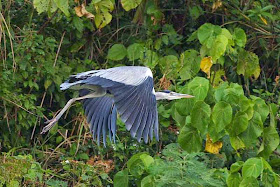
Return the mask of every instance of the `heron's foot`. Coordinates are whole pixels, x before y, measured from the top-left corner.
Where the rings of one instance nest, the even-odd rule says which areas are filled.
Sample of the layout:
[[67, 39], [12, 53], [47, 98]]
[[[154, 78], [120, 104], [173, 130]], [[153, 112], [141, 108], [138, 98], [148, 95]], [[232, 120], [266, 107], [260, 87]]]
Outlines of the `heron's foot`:
[[58, 120], [56, 118], [52, 118], [54, 119], [48, 120], [44, 123], [49, 125], [46, 125], [41, 132], [41, 134], [43, 134], [47, 132], [55, 125]]

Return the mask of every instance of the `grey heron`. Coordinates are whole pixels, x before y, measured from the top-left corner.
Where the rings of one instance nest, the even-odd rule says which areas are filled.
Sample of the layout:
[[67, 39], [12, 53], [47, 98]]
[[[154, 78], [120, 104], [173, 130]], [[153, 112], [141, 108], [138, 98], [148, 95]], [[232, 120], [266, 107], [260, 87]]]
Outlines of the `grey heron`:
[[70, 99], [57, 116], [46, 122], [48, 125], [44, 127], [41, 133], [44, 133], [51, 129], [64, 113], [71, 105], [74, 101], [82, 100], [87, 120], [90, 125], [90, 130], [93, 135], [93, 139], [97, 141], [98, 146], [102, 135], [104, 147], [106, 144], [107, 132], [111, 141], [115, 142], [116, 126], [117, 113], [119, 113], [121, 119], [125, 124], [126, 128], [134, 139], [137, 135], [138, 142], [143, 137], [145, 143], [147, 143], [149, 138], [152, 139], [154, 133], [156, 140], [159, 140], [158, 129], [158, 116], [156, 100], [166, 99], [171, 100], [183, 98], [190, 98], [194, 96], [167, 91], [155, 92], [153, 84], [153, 77], [152, 72], [148, 67], [134, 66], [124, 66], [107, 69], [89, 71], [70, 76], [70, 77], [67, 81], [60, 85], [60, 90], [65, 90], [69, 88], [79, 91], [80, 97]]

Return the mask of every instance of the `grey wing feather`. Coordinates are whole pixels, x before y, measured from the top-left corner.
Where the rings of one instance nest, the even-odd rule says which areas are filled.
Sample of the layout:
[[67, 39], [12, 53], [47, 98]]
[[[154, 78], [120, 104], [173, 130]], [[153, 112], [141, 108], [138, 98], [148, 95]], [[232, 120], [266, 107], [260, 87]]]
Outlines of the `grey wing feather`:
[[[99, 86], [110, 92], [114, 96], [111, 99], [111, 103], [105, 106], [100, 105], [98, 101], [92, 102], [87, 101], [88, 99], [84, 102], [85, 111], [88, 116], [88, 120], [91, 125], [94, 137], [97, 136], [97, 140], [99, 143], [100, 134], [104, 134], [105, 131], [109, 131], [109, 137], [115, 138], [117, 111], [119, 112], [121, 119], [125, 122], [127, 130], [131, 131], [133, 137], [137, 136], [137, 141], [140, 141], [142, 136], [147, 143], [149, 135], [152, 140], [154, 132], [157, 140], [159, 139], [158, 134], [158, 118], [156, 100], [153, 85], [152, 71], [148, 68], [144, 67], [124, 66], [126, 67], [119, 67], [102, 70], [85, 72], [72, 77], [64, 83], [63, 88], [69, 88], [75, 84], [84, 85], [84, 89], [91, 86]], [[110, 113], [105, 115], [103, 112], [108, 108], [111, 108]], [[96, 107], [102, 108], [102, 112], [98, 112], [93, 108], [98, 108]], [[100, 99], [108, 98], [106, 95]], [[109, 118], [111, 118], [111, 122], [108, 122]], [[93, 98], [97, 100], [101, 98]], [[106, 102], [102, 99], [102, 103]], [[67, 85], [71, 83], [71, 86]]]
[[[87, 120], [90, 125], [90, 130], [93, 135], [93, 138], [96, 139], [98, 146], [99, 144], [101, 135], [102, 133], [104, 147], [105, 145], [106, 147], [106, 139], [107, 133], [109, 134], [109, 138], [115, 142], [116, 129], [116, 125], [117, 113], [113, 98], [108, 96], [103, 96], [103, 97], [87, 99], [83, 100], [83, 104], [87, 118]], [[79, 95], [84, 95], [88, 93], [89, 92], [85, 90], [81, 90]]]

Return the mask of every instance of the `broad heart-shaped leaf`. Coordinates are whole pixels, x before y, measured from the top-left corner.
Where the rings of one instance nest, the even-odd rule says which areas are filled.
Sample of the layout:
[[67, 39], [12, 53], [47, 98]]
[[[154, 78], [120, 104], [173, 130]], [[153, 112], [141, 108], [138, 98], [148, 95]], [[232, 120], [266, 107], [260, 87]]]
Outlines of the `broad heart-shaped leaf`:
[[219, 140], [226, 135], [226, 131], [224, 130], [223, 130], [219, 132], [216, 131], [216, 126], [212, 120], [211, 120], [209, 125], [208, 128], [208, 132], [211, 138], [213, 143], [217, 142]]
[[182, 69], [180, 70], [179, 74], [181, 78], [181, 79], [186, 80], [190, 79], [196, 75], [199, 71], [200, 67], [200, 64], [201, 58], [199, 54], [196, 50], [191, 50], [193, 49], [189, 50], [188, 50], [181, 54], [180, 59], [180, 60], [183, 65]]
[[222, 101], [223, 97], [224, 97], [224, 93], [225, 89], [229, 86], [228, 83], [229, 82], [225, 82], [223, 83], [216, 88], [215, 89], [214, 95], [216, 102]]
[[184, 99], [178, 100], [175, 102], [175, 106], [178, 113], [183, 116], [188, 116], [190, 113], [192, 109], [195, 102], [195, 99], [193, 98], [189, 98], [191, 99]]
[[218, 59], [223, 55], [224, 55], [225, 52], [228, 44], [228, 38], [226, 36], [222, 35], [218, 35], [215, 39], [213, 43], [215, 44], [210, 48], [209, 53], [209, 54], [212, 58], [214, 62]]
[[236, 136], [243, 132], [247, 129], [248, 125], [248, 117], [246, 113], [242, 112], [240, 112], [240, 111], [236, 113], [233, 120], [231, 124], [229, 124], [226, 128], [227, 132], [231, 135], [229, 136]]
[[242, 95], [243, 96], [239, 96], [239, 101], [238, 106], [240, 107], [240, 111], [243, 112], [245, 112], [248, 116], [248, 120], [249, 120], [253, 117], [254, 113], [254, 109], [253, 109], [255, 102]]
[[95, 19], [94, 20], [96, 27], [100, 29], [104, 27], [110, 23], [112, 19], [112, 15], [107, 11], [103, 11], [105, 12], [101, 12], [95, 15]]
[[144, 50], [144, 52], [143, 53], [139, 53], [141, 54], [140, 57], [141, 63], [142, 61], [144, 65], [151, 68], [152, 69], [158, 64], [159, 60], [158, 54], [156, 52], [149, 50]]
[[269, 113], [269, 108], [266, 104], [264, 100], [258, 97], [252, 96], [250, 97], [255, 101], [254, 110], [258, 112], [261, 116], [263, 122], [265, 121]]
[[185, 125], [186, 121], [186, 116], [182, 116], [177, 110], [176, 105], [176, 103], [172, 105], [171, 112], [172, 117], [177, 123], [176, 125], [182, 126]]
[[137, 7], [142, 1], [143, 0], [121, 0], [121, 3], [123, 7], [126, 11], [128, 11]]
[[264, 169], [263, 173], [262, 174], [261, 180], [263, 185], [266, 187], [266, 186], [271, 187], [279, 187], [279, 181], [278, 177], [279, 178], [273, 171], [268, 169]]
[[246, 146], [247, 147], [254, 146], [258, 140], [256, 139], [262, 134], [263, 130], [263, 123], [261, 117], [259, 113], [255, 111], [253, 117], [249, 122], [248, 128], [241, 134], [240, 133], [240, 138], [242, 139]]
[[244, 75], [245, 78], [248, 78], [253, 75], [255, 78], [256, 79], [259, 77], [260, 73], [259, 59], [257, 55], [255, 53], [249, 52], [245, 50], [241, 50], [241, 53], [240, 51], [238, 57], [237, 72], [240, 76], [241, 74]]
[[202, 100], [202, 101], [206, 98], [209, 88], [209, 80], [206, 79], [201, 77], [195, 77], [188, 85], [188, 89], [191, 90], [192, 94], [194, 94], [195, 98], [195, 100]]
[[141, 44], [135, 43], [131, 45], [127, 48], [127, 54], [129, 61], [133, 61], [139, 59], [144, 50], [144, 46]]
[[238, 172], [242, 167], [244, 163], [243, 161], [237, 161], [239, 162], [235, 162], [235, 163], [231, 165], [230, 170], [231, 173]]
[[160, 68], [163, 74], [165, 74], [167, 78], [169, 78], [173, 77], [173, 78], [178, 76], [177, 70], [180, 64], [179, 65], [179, 61], [178, 58], [174, 55], [168, 55], [166, 56], [165, 56], [161, 58], [160, 58], [159, 62]]
[[128, 169], [124, 169], [124, 170], [117, 172], [114, 177], [114, 187], [128, 187], [128, 182], [129, 178], [128, 173]]
[[206, 42], [208, 42], [209, 37], [211, 39], [212, 36], [215, 36], [221, 33], [222, 31], [221, 27], [219, 26], [214, 25], [209, 23], [205, 23], [205, 24], [201, 26], [198, 30], [197, 35], [199, 40], [201, 44], [206, 44]]
[[143, 173], [149, 166], [149, 165], [153, 163], [153, 158], [146, 153], [139, 153], [132, 156], [127, 163], [127, 168], [128, 166], [129, 171], [133, 176], [137, 177], [143, 174]]
[[228, 103], [221, 101], [214, 106], [212, 113], [212, 120], [216, 126], [216, 132], [221, 132], [227, 125], [231, 123], [232, 117], [232, 108]]
[[68, 11], [69, 7], [68, 0], [53, 0], [56, 4], [59, 9], [68, 17], [70, 16], [69, 9]]
[[236, 83], [230, 83], [229, 87], [224, 90], [223, 100], [225, 101], [233, 106], [238, 105], [240, 97], [244, 95], [244, 92], [242, 86]]
[[153, 175], [149, 175], [145, 177], [141, 180], [141, 187], [156, 187], [156, 186]]
[[239, 186], [240, 187], [258, 187], [259, 185], [259, 184], [256, 178], [252, 177], [246, 177], [245, 179], [244, 177]]
[[211, 55], [210, 57], [204, 57], [201, 61], [200, 66], [201, 70], [207, 74], [207, 78], [210, 78], [210, 70], [213, 64]]
[[244, 143], [239, 136], [230, 136], [230, 140], [232, 147], [236, 150], [245, 148], [245, 144]]
[[243, 165], [242, 170], [242, 174], [243, 178], [249, 177], [253, 177], [256, 178], [262, 173], [263, 169], [263, 163], [261, 159], [262, 158], [251, 158], [247, 160]]
[[180, 131], [179, 137], [178, 138], [178, 142], [179, 144], [183, 149], [189, 153], [194, 152], [199, 152], [201, 149], [202, 144], [202, 140], [197, 130], [197, 129], [194, 128], [189, 126], [189, 124], [186, 124]]
[[53, 0], [34, 0], [33, 3], [34, 6], [39, 14], [41, 14], [43, 12], [47, 12], [49, 11], [51, 13], [55, 12], [57, 9], [58, 8], [56, 4]]
[[262, 134], [263, 140], [259, 150], [259, 155], [265, 158], [269, 158], [267, 157], [278, 147], [279, 143], [279, 136], [277, 130], [276, 131], [275, 127], [270, 126], [265, 128], [264, 127], [263, 136]]
[[234, 30], [233, 39], [236, 45], [238, 45], [240, 47], [245, 47], [245, 45], [247, 41], [246, 34], [244, 30], [240, 28], [235, 28]]
[[202, 136], [206, 134], [208, 127], [208, 123], [209, 125], [211, 111], [210, 106], [203, 101], [199, 101], [194, 104], [194, 105], [191, 112], [191, 126], [198, 129], [200, 132]]
[[108, 54], [108, 59], [118, 61], [118, 60], [122, 60], [127, 54], [127, 51], [124, 45], [120, 44], [115, 44], [109, 49]]
[[[175, 103], [176, 110], [177, 110], [180, 115], [184, 116], [188, 116], [190, 113], [195, 102], [195, 98], [188, 98], [190, 99], [185, 99], [177, 100]], [[181, 90], [179, 90], [180, 93], [189, 94], [194, 94], [189, 90], [188, 86], [186, 86]]]
[[270, 117], [270, 126], [275, 127], [277, 124], [277, 118], [276, 120], [277, 113], [279, 109], [279, 106], [274, 103], [270, 103], [269, 105]]
[[228, 177], [226, 182], [228, 187], [239, 187], [240, 181], [241, 183], [242, 178], [240, 174], [241, 173], [237, 173], [238, 172], [234, 173], [231, 173]]

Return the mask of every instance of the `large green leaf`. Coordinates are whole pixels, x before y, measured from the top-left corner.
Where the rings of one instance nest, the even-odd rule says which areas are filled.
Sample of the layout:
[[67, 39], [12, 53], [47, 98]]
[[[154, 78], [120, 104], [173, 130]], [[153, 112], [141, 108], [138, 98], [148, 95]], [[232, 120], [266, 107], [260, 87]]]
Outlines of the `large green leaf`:
[[244, 143], [239, 136], [230, 136], [230, 142], [233, 148], [236, 150], [245, 148], [245, 144]]
[[267, 158], [279, 145], [279, 136], [277, 131], [274, 126], [271, 126], [264, 128], [263, 135], [262, 134], [263, 140], [259, 150], [259, 155], [264, 157]]
[[127, 51], [124, 45], [122, 44], [115, 44], [109, 49], [108, 54], [108, 59], [118, 61], [118, 60], [122, 60], [127, 54]]
[[227, 87], [224, 91], [223, 100], [227, 102], [228, 103], [229, 103], [233, 106], [238, 105], [240, 97], [244, 95], [244, 92], [242, 86], [236, 83], [231, 83], [228, 88]]
[[129, 171], [133, 176], [137, 177], [143, 174], [143, 173], [154, 161], [154, 160], [151, 156], [146, 153], [139, 153], [134, 155], [128, 160], [127, 164], [127, 168], [128, 166]]
[[239, 187], [239, 185], [242, 179], [240, 173], [236, 173], [238, 172], [234, 173], [231, 173], [228, 177], [226, 182], [228, 187]]
[[149, 175], [145, 177], [141, 180], [141, 187], [156, 187], [156, 185], [154, 179], [152, 175]]
[[244, 30], [240, 28], [235, 28], [234, 30], [233, 39], [236, 45], [238, 45], [240, 47], [245, 47], [245, 45], [247, 41], [247, 39], [246, 34]]
[[241, 182], [239, 187], [255, 187], [259, 186], [259, 184], [256, 178], [252, 177], [245, 177], [247, 178], [243, 178], [243, 180]]
[[128, 187], [128, 182], [129, 178], [128, 173], [128, 169], [124, 169], [123, 171], [120, 171], [115, 174], [114, 179], [114, 187]]
[[188, 89], [191, 90], [192, 94], [194, 95], [196, 100], [198, 101], [199, 100], [204, 100], [206, 98], [209, 88], [209, 80], [206, 79], [201, 77], [195, 77], [188, 85]]
[[57, 6], [55, 2], [53, 1], [55, 0], [34, 0], [33, 3], [34, 6], [39, 14], [43, 13], [44, 12], [48, 12], [52, 13], [56, 11], [58, 7]]
[[255, 102], [254, 109], [256, 111], [260, 114], [263, 122], [265, 121], [269, 113], [269, 108], [266, 104], [264, 100], [260, 98], [251, 96]]
[[157, 53], [153, 51], [149, 50], [145, 50], [142, 54], [141, 52], [140, 59], [143, 63], [146, 66], [151, 68], [152, 69], [157, 65], [159, 61], [159, 57]]
[[241, 50], [243, 51], [239, 52], [238, 57], [237, 72], [240, 76], [242, 74], [246, 78], [248, 78], [253, 75], [256, 79], [259, 77], [260, 73], [259, 59], [257, 55], [255, 53], [249, 52], [245, 50]]
[[127, 48], [127, 55], [129, 60], [132, 61], [139, 59], [144, 50], [144, 46], [141, 44], [135, 43], [131, 45]]
[[232, 118], [232, 110], [231, 106], [228, 103], [221, 101], [214, 106], [212, 114], [212, 120], [216, 126], [216, 132], [220, 132], [221, 131], [231, 122]]
[[166, 77], [171, 78], [175, 78], [179, 75], [178, 74], [177, 70], [180, 64], [179, 65], [179, 61], [178, 58], [174, 55], [166, 55], [168, 56], [163, 56], [165, 57], [160, 58], [159, 62], [160, 68], [163, 74], [165, 74]]
[[230, 170], [231, 173], [238, 172], [242, 167], [244, 163], [243, 161], [237, 161], [239, 162], [235, 162], [235, 163], [231, 165]]
[[123, 7], [126, 11], [128, 11], [137, 7], [142, 1], [143, 0], [121, 0], [121, 3]]
[[247, 160], [244, 164], [242, 168], [242, 174], [243, 178], [249, 177], [253, 177], [256, 178], [262, 173], [263, 169], [263, 163], [261, 159], [259, 158], [251, 158]]
[[218, 59], [223, 55], [224, 55], [225, 52], [228, 44], [228, 38], [226, 36], [222, 35], [218, 35], [213, 42], [214, 43], [213, 47], [212, 45], [209, 51], [209, 54], [212, 58], [214, 62]]
[[239, 97], [239, 102], [238, 104], [240, 108], [240, 111], [246, 113], [248, 117], [248, 121], [249, 120], [253, 117], [254, 113], [254, 109], [253, 109], [255, 102], [242, 95], [242, 96]]
[[69, 5], [68, 0], [53, 0], [56, 4], [59, 9], [68, 17], [70, 16], [70, 13], [68, 9], [69, 9]]
[[191, 126], [198, 129], [200, 131], [201, 135], [203, 135], [207, 132], [208, 126], [210, 120], [210, 116], [211, 112], [210, 106], [203, 101], [199, 101], [195, 103], [191, 112]]
[[248, 125], [248, 117], [246, 113], [242, 112], [237, 112], [235, 115], [233, 120], [231, 124], [226, 127], [226, 130], [229, 132], [230, 136], [236, 136], [243, 132], [247, 129]]
[[197, 129], [194, 128], [189, 126], [187, 123], [180, 131], [179, 137], [178, 138], [178, 142], [183, 149], [190, 153], [193, 152], [199, 152], [201, 149], [202, 144], [202, 140], [197, 130]]
[[91, 6], [95, 8], [95, 18], [94, 20], [96, 27], [100, 29], [104, 27], [110, 23], [112, 19], [112, 15], [109, 13], [114, 10], [114, 1], [108, 0], [103, 0], [101, 1], [91, 1]]
[[259, 113], [255, 111], [253, 117], [249, 122], [248, 128], [241, 134], [240, 135], [241, 139], [242, 139], [246, 146], [247, 147], [254, 146], [256, 144], [257, 140], [257, 139], [261, 134], [263, 131], [263, 123], [261, 117]]
[[186, 80], [190, 79], [198, 73], [200, 69], [200, 66], [201, 58], [198, 52], [194, 50], [188, 50], [181, 54], [180, 59], [181, 62], [183, 66], [180, 71], [179, 73], [180, 77], [184, 80]]
[[217, 26], [209, 23], [205, 23], [205, 24], [201, 26], [198, 30], [197, 35], [199, 40], [201, 44], [207, 44], [205, 43], [209, 42], [209, 37], [211, 41], [212, 39], [211, 37], [221, 33], [222, 32], [222, 28], [221, 30], [220, 26]]

